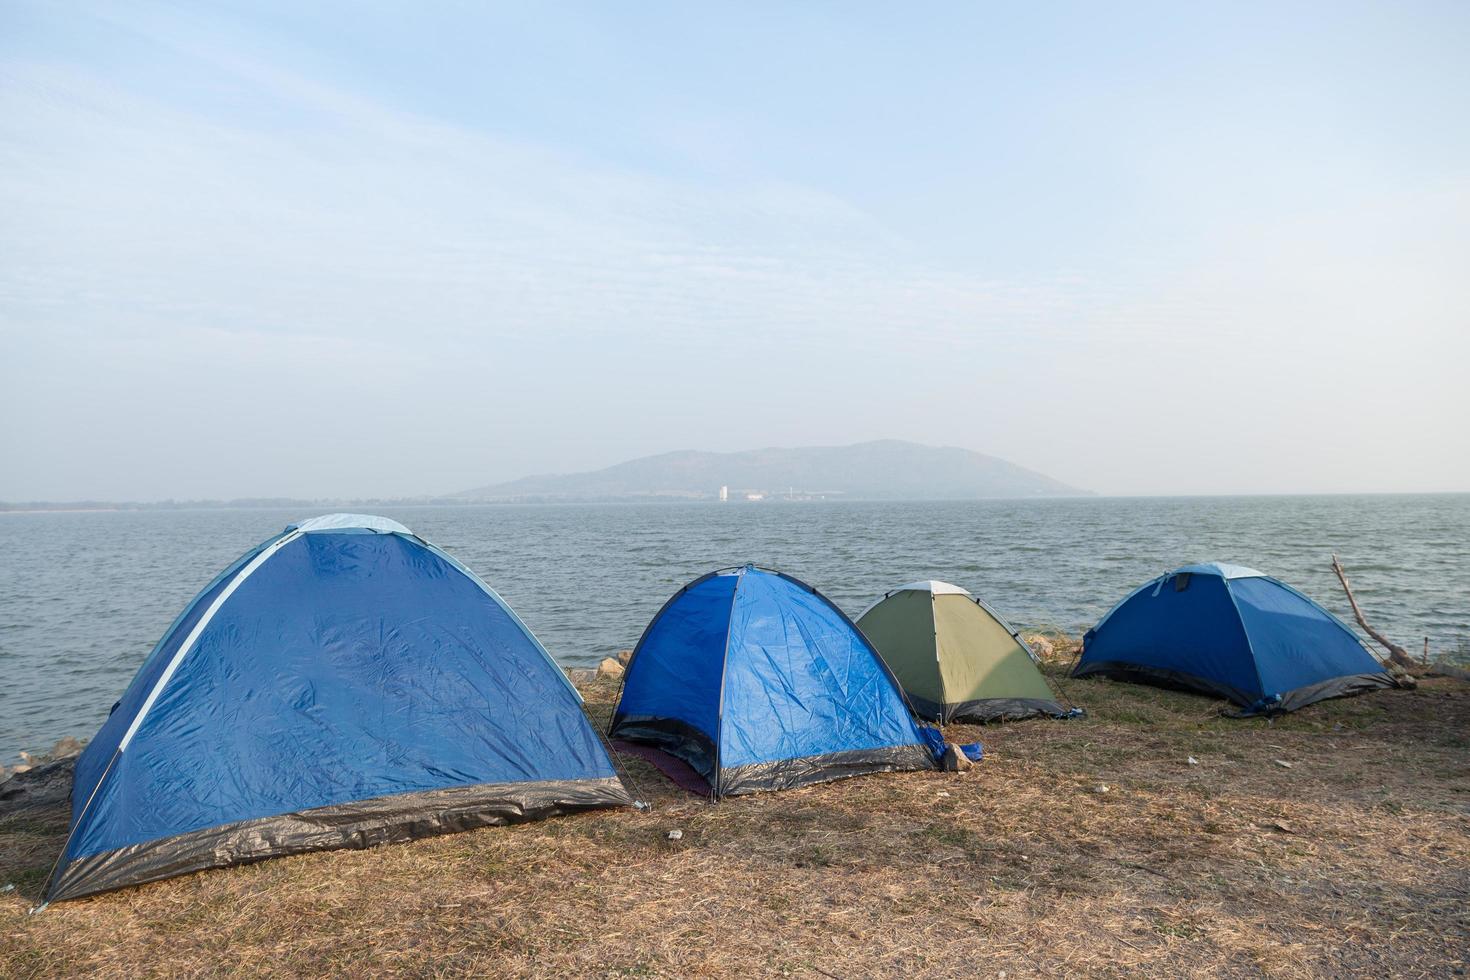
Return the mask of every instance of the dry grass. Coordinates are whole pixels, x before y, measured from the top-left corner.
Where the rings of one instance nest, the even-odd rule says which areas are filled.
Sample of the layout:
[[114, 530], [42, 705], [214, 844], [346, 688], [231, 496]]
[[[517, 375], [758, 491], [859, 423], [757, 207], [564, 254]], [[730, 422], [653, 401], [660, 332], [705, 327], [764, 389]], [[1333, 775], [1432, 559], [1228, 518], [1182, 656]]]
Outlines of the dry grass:
[[[634, 790], [654, 804], [651, 812], [611, 811], [356, 852], [314, 854], [201, 874], [52, 907], [39, 916], [26, 916], [61, 841], [59, 822], [0, 824], [0, 879], [19, 886], [0, 898], [0, 976], [264, 974], [947, 976], [961, 975], [1440, 976], [1466, 971], [1470, 932], [1470, 686], [1447, 681], [1315, 706], [1277, 723], [1220, 719], [1209, 700], [1102, 681], [1071, 682], [1064, 691], [1091, 711], [1088, 720], [952, 730], [950, 737], [983, 739], [989, 758], [970, 774], [886, 774], [710, 805], [676, 790], [640, 760], [625, 760]], [[590, 712], [604, 719], [615, 691], [606, 681], [588, 686]]]

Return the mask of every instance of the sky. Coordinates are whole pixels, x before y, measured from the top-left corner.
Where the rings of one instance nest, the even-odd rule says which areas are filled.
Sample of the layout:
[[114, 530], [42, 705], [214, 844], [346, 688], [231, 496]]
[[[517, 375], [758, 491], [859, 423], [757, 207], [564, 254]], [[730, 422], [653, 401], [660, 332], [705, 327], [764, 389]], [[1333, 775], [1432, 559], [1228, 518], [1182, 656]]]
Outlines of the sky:
[[439, 495], [532, 473], [580, 471], [672, 449], [735, 450], [894, 438], [980, 450], [1104, 494], [1470, 491], [1470, 3], [738, 3], [720, 4], [64, 3], [0, 0], [0, 501]]

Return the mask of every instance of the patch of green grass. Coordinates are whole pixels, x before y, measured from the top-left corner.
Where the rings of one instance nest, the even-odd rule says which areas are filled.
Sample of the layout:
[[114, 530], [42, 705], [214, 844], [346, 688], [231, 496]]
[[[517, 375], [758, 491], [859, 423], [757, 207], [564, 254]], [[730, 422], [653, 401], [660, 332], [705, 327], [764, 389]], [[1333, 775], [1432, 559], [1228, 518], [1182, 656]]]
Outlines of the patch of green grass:
[[50, 874], [50, 867], [46, 865], [33, 865], [25, 868], [18, 869], [5, 876], [4, 884], [14, 884], [16, 892], [24, 896], [38, 900]]
[[981, 835], [966, 827], [943, 823], [927, 824], [923, 829], [923, 834], [932, 841], [942, 845], [960, 848], [968, 853], [977, 853], [987, 848], [987, 842]]
[[768, 909], [778, 912], [790, 910], [794, 904], [790, 897], [780, 892], [773, 892], [761, 896], [761, 902]]
[[1153, 928], [1156, 933], [1163, 935], [1189, 940], [1194, 940], [1203, 937], [1203, 931], [1191, 923], [1178, 921], [1155, 920]]

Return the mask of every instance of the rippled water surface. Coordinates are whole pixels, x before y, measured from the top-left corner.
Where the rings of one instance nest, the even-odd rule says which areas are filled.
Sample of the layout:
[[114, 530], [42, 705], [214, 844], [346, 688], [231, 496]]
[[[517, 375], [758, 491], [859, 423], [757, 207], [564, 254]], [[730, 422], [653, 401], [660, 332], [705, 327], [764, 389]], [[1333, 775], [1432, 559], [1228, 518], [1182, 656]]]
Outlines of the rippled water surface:
[[[1189, 561], [1215, 559], [1248, 565], [1287, 580], [1345, 618], [1347, 606], [1328, 564], [1331, 551], [1341, 555], [1371, 621], [1415, 652], [1429, 636], [1433, 650], [1470, 644], [1470, 495], [1431, 496], [1076, 499], [950, 503], [707, 504], [390, 508], [380, 511], [453, 552], [504, 596], [559, 660], [584, 665], [634, 644], [647, 621], [676, 587], [711, 568], [750, 561], [788, 571], [814, 585], [854, 616], [887, 587], [932, 577], [960, 584], [982, 596], [1020, 627], [1050, 625], [1076, 631], [1088, 626], [1129, 590], [1163, 570]], [[91, 736], [162, 632], [193, 594], [245, 550], [307, 514], [265, 510], [0, 514], [0, 761], [25, 748], [44, 748], [63, 735]]]

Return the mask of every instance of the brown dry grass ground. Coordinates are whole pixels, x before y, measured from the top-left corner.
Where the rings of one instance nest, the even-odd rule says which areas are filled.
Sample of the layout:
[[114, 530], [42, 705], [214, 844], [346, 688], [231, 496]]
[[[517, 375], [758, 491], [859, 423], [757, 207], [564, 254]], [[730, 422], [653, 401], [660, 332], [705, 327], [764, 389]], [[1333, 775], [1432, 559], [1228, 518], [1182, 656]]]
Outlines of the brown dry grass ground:
[[[62, 840], [62, 818], [0, 824], [0, 880], [18, 887], [0, 897], [0, 976], [278, 974], [551, 975], [1046, 976], [1067, 974], [1189, 976], [1463, 975], [1470, 957], [1470, 685], [1447, 681], [1314, 706], [1274, 724], [1218, 718], [1218, 702], [1104, 681], [1064, 681], [1065, 692], [1091, 711], [1088, 719], [951, 730], [951, 738], [984, 740], [989, 757], [972, 772], [879, 775], [709, 805], [674, 788], [640, 760], [624, 760], [635, 794], [653, 802], [651, 811], [608, 811], [362, 851], [319, 853], [190, 876], [27, 913]], [[589, 712], [605, 720], [616, 689], [606, 680], [588, 687]]]

